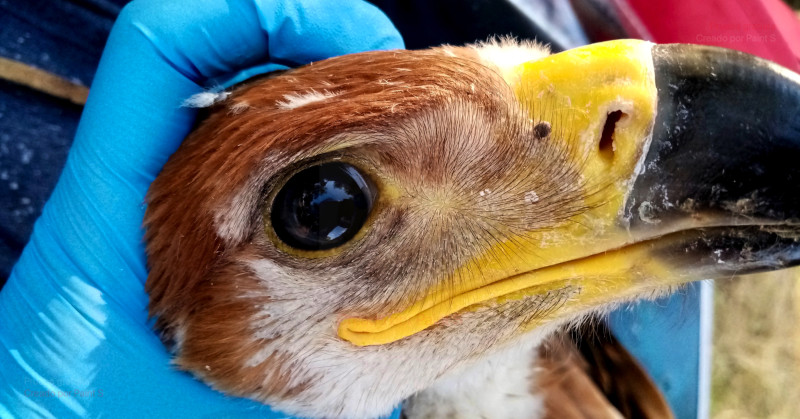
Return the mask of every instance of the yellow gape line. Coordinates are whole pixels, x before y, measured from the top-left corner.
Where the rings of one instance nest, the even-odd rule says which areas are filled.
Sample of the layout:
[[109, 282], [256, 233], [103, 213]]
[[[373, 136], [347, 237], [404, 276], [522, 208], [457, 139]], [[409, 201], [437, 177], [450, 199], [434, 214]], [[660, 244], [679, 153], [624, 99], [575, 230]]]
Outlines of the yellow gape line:
[[[648, 244], [635, 245], [620, 219], [627, 195], [636, 176], [637, 167], [649, 144], [657, 99], [651, 52], [652, 44], [643, 41], [623, 40], [597, 44], [564, 52], [501, 71], [509, 85], [513, 88], [522, 107], [531, 111], [531, 119], [566, 122], [568, 126], [559, 127], [561, 145], [592, 191], [585, 191], [595, 204], [574, 219], [546, 231], [530, 231], [517, 240], [494, 243], [478, 256], [453, 274], [461, 280], [455, 285], [444, 279], [404, 311], [376, 320], [349, 318], [340, 323], [338, 333], [341, 338], [360, 346], [390, 343], [424, 330], [445, 317], [465, 309], [501, 298], [505, 300], [543, 294], [569, 286], [578, 291], [554, 312], [544, 314], [552, 318], [606, 301], [610, 302], [659, 283], [658, 278], [668, 278], [666, 272], [652, 256]], [[611, 113], [616, 117], [613, 144], [601, 144], [603, 129]], [[536, 113], [543, 109], [548, 110], [542, 116]]]
[[572, 261], [508, 278], [454, 297], [429, 307], [415, 305], [400, 313], [376, 321], [361, 319], [347, 319], [340, 323], [338, 332], [340, 337], [358, 346], [377, 345], [390, 343], [421, 331], [447, 316], [479, 303], [502, 297], [517, 299], [528, 296], [542, 294], [568, 286], [579, 289], [577, 295], [569, 300], [558, 310], [530, 324], [531, 328], [561, 315], [572, 313], [607, 302], [633, 295], [651, 287], [673, 283], [684, 282], [650, 254], [650, 249], [643, 245], [636, 245], [576, 261]]

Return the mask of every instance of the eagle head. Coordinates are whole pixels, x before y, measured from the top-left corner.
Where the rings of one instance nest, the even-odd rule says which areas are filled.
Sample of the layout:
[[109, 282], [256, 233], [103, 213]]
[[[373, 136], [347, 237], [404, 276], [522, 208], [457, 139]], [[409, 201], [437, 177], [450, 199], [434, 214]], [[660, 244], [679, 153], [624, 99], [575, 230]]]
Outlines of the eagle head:
[[385, 414], [405, 398], [490, 360], [497, 362], [527, 353], [553, 331], [624, 302], [662, 295], [691, 280], [788, 266], [800, 262], [800, 117], [800, 77], [771, 63], [736, 52], [714, 48], [625, 40], [597, 44], [553, 55], [539, 45], [506, 41], [419, 51], [376, 51], [338, 57], [246, 82], [223, 95], [175, 153], [150, 188], [145, 222], [150, 271], [147, 283], [151, 311], [179, 366], [224, 393], [255, 399], [286, 412], [311, 417], [367, 418]]

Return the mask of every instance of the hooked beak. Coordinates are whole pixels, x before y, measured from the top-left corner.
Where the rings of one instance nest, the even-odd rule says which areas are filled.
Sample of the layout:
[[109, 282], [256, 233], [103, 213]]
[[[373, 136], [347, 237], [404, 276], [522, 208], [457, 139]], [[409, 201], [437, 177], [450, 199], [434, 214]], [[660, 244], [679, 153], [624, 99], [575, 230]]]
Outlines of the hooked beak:
[[460, 285], [433, 289], [404, 311], [379, 319], [346, 319], [340, 323], [338, 336], [360, 346], [390, 343], [419, 332], [456, 312], [511, 300], [557, 292], [570, 295], [561, 305], [530, 321], [525, 330], [608, 303], [635, 298], [647, 292], [700, 279], [792, 266], [800, 261], [800, 76], [773, 63], [743, 53], [712, 47], [679, 44], [657, 45], [640, 41], [623, 40], [591, 45], [521, 65], [504, 76], [533, 120], [559, 124], [564, 148], [580, 168], [585, 184], [588, 210], [554, 229], [529, 232], [524, 240], [502, 241], [459, 269]]

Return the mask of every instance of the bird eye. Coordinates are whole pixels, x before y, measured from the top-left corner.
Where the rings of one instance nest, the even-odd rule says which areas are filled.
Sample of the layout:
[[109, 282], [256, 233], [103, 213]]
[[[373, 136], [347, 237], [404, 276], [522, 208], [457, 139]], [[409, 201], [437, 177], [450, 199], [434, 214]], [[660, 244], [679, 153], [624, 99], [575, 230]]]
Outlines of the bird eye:
[[342, 245], [356, 235], [364, 224], [371, 210], [375, 196], [375, 187], [358, 169], [351, 165], [339, 162], [331, 162], [307, 168], [294, 175], [283, 187], [276, 196], [271, 208], [271, 223], [279, 239], [288, 245], [301, 250], [320, 250], [329, 249]]

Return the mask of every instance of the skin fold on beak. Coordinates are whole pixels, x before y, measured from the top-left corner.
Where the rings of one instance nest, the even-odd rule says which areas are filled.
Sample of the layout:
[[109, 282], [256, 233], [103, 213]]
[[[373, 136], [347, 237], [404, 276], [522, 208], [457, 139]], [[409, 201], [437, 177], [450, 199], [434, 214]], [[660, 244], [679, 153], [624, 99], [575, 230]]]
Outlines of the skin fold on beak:
[[458, 283], [428, 290], [427, 295], [401, 312], [379, 319], [347, 318], [340, 323], [338, 336], [358, 346], [386, 344], [410, 336], [457, 312], [522, 298], [543, 298], [558, 294], [557, 303], [532, 319], [521, 332], [604, 304], [625, 300], [700, 279], [787, 267], [800, 263], [800, 76], [787, 69], [744, 53], [712, 47], [679, 44], [659, 45], [641, 41], [623, 40], [590, 45], [517, 66], [502, 73], [533, 124], [546, 122], [553, 132], [547, 140], [559, 142], [568, 161], [580, 171], [586, 211], [551, 229], [530, 231], [522, 237], [491, 244], [485, 253], [458, 269]]

